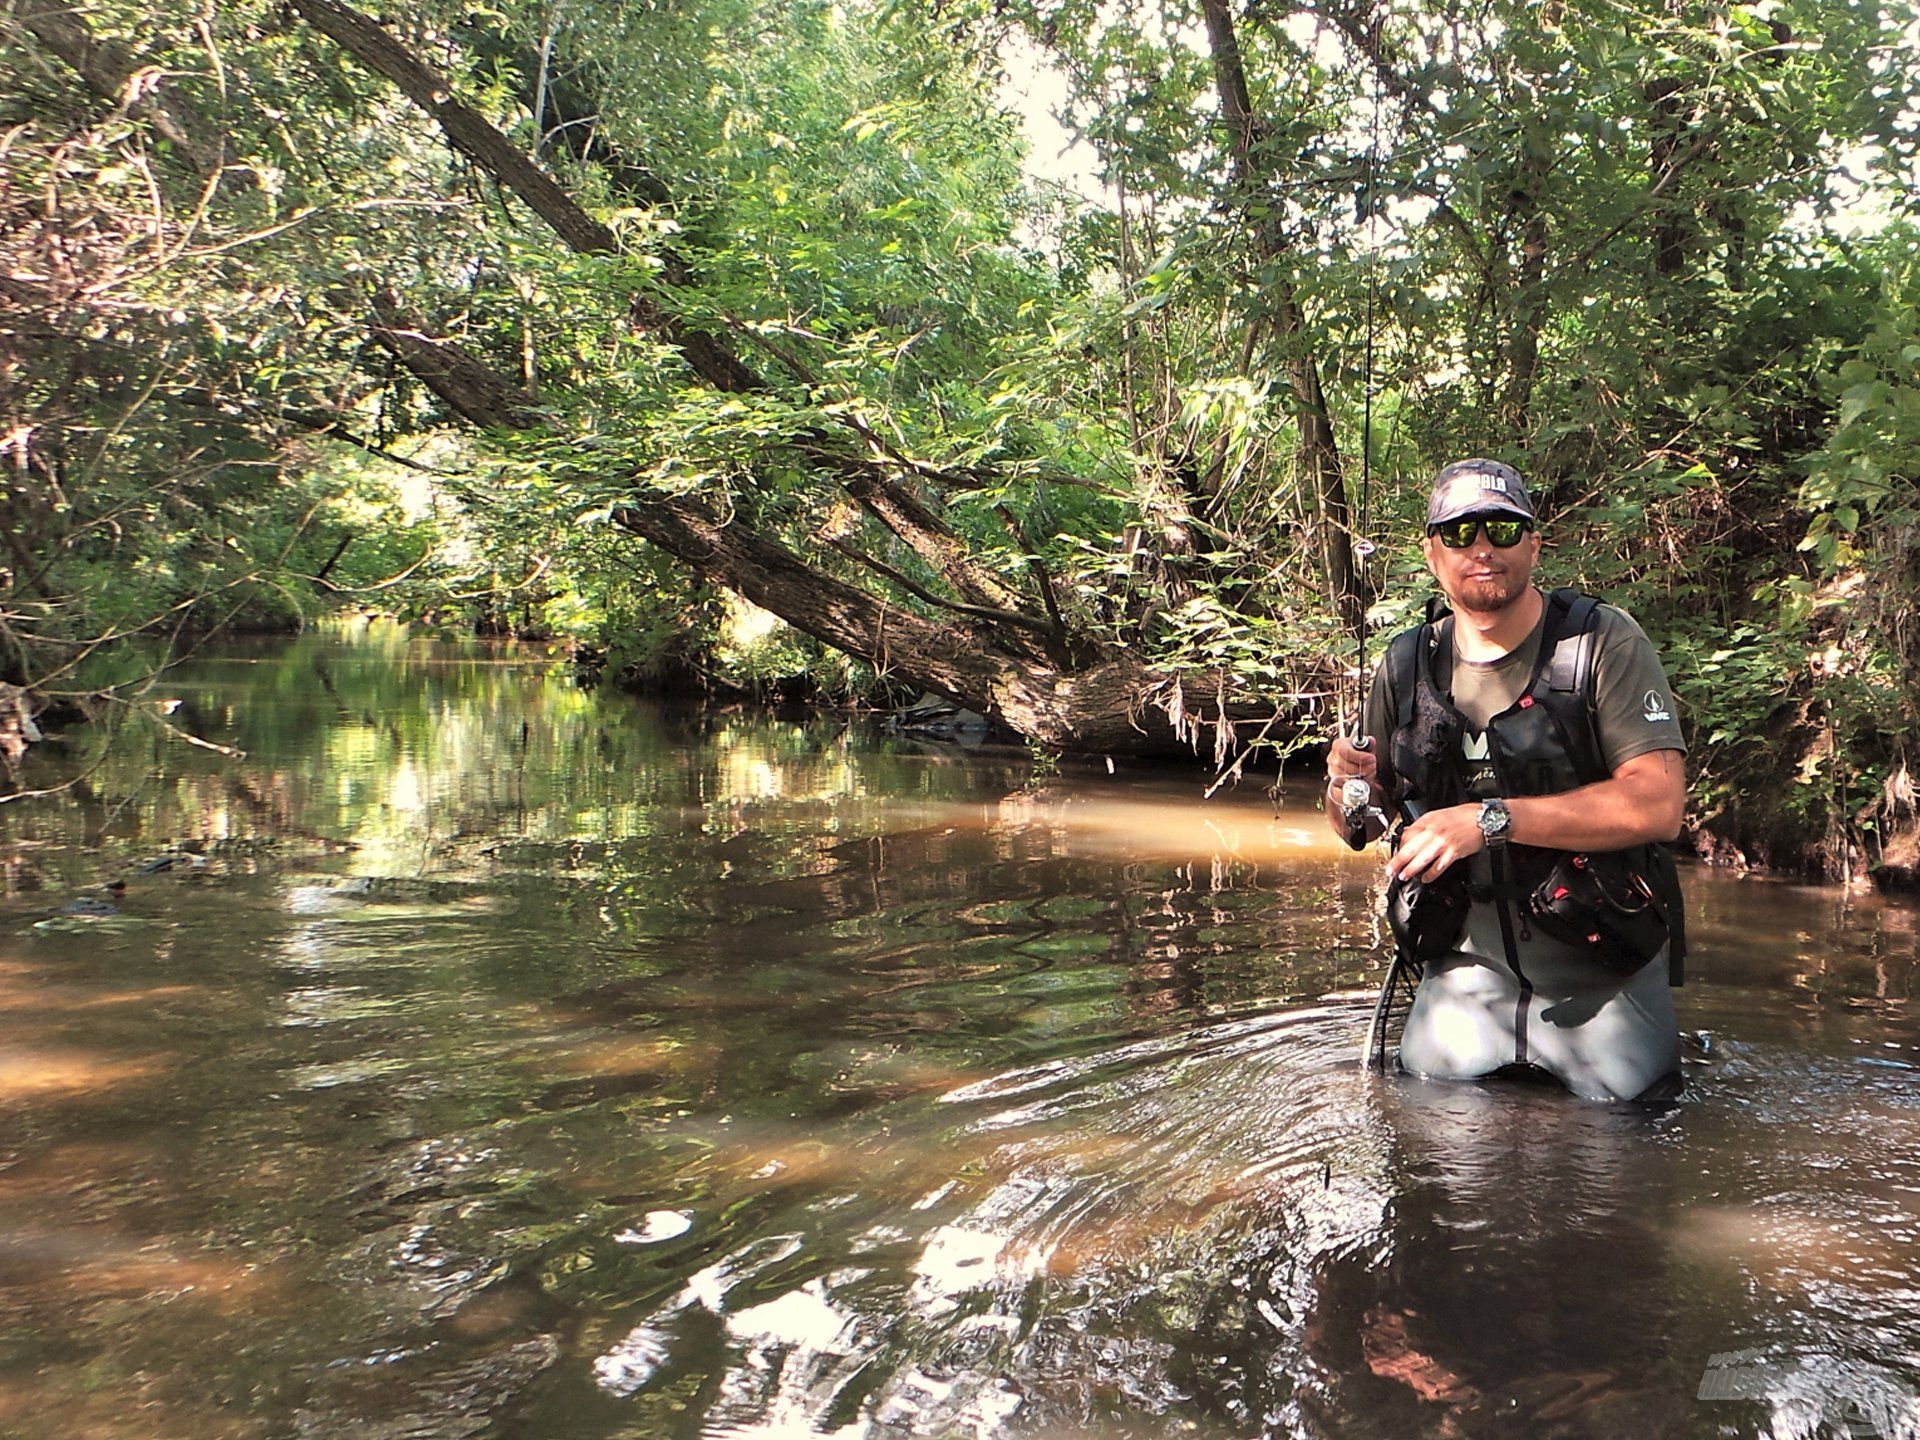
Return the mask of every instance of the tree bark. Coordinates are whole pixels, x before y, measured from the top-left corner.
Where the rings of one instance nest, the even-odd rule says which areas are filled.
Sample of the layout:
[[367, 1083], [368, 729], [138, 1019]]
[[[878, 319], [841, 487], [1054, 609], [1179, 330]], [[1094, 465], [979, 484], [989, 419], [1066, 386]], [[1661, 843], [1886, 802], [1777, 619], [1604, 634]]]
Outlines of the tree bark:
[[1549, 241], [1548, 219], [1541, 202], [1551, 166], [1551, 155], [1544, 138], [1523, 134], [1518, 174], [1510, 200], [1511, 211], [1519, 226], [1520, 256], [1516, 272], [1514, 316], [1508, 359], [1506, 418], [1515, 435], [1524, 439], [1530, 429], [1533, 394], [1538, 371], [1541, 338], [1549, 316], [1550, 294], [1544, 275]]

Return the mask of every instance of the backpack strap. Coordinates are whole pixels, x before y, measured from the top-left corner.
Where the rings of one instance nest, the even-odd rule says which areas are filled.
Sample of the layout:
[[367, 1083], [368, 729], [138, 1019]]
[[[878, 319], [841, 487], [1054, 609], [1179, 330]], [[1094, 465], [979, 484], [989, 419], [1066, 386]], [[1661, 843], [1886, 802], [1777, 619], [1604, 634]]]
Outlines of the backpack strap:
[[1527, 690], [1532, 693], [1544, 680], [1544, 688], [1538, 692], [1560, 718], [1568, 742], [1575, 747], [1574, 767], [1590, 783], [1608, 778], [1593, 705], [1598, 646], [1594, 621], [1599, 601], [1572, 588], [1564, 586], [1552, 592], [1536, 675]]
[[1551, 602], [1565, 608], [1565, 617], [1558, 629], [1561, 640], [1554, 648], [1547, 670], [1549, 685], [1554, 691], [1578, 693], [1590, 697], [1595, 651], [1592, 618], [1598, 604], [1596, 599], [1566, 586], [1552, 592]]
[[1389, 700], [1393, 709], [1394, 723], [1397, 728], [1412, 725], [1415, 695], [1424, 652], [1433, 642], [1433, 628], [1430, 623], [1407, 629], [1393, 636], [1383, 662], [1387, 679]]

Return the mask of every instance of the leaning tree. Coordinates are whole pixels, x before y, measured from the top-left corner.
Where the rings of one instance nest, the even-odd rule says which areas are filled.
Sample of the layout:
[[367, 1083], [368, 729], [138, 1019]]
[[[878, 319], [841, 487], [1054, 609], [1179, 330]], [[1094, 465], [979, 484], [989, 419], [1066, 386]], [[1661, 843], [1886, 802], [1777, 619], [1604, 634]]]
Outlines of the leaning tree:
[[[468, 436], [467, 500], [497, 513], [499, 532], [644, 545], [887, 676], [952, 697], [1051, 747], [1124, 753], [1290, 732], [1333, 688], [1384, 579], [1355, 563], [1355, 536], [1401, 529], [1417, 511], [1417, 483], [1389, 490], [1366, 478], [1467, 449], [1522, 458], [1568, 512], [1592, 501], [1596, 466], [1666, 478], [1677, 374], [1701, 384], [1703, 336], [1761, 328], [1745, 300], [1794, 205], [1815, 199], [1823, 149], [1900, 112], [1877, 60], [1884, 19], [1836, 9], [1811, 47], [1783, 20], [1555, 5], [1403, 9], [1182, 0], [1112, 10], [1071, 3], [824, 4], [822, 0], [544, 0], [474, 12], [424, 4], [373, 16], [333, 0], [234, 1], [153, 31], [147, 11], [11, 0], [7, 51], [20, 145], [38, 143], [42, 101], [86, 112], [100, 139], [92, 184], [150, 197], [153, 235], [140, 330], [96, 315], [50, 341], [239, 433], [318, 433], [387, 452], [396, 436], [455, 426]], [[1041, 203], [993, 85], [999, 47], [1018, 34], [1061, 69], [1108, 193], [1079, 208]], [[1715, 490], [1705, 505], [1721, 549], [1777, 550], [1779, 537]], [[191, 354], [163, 371], [148, 358], [155, 315], [192, 326]], [[57, 416], [15, 422], [28, 461], [58, 434]]]

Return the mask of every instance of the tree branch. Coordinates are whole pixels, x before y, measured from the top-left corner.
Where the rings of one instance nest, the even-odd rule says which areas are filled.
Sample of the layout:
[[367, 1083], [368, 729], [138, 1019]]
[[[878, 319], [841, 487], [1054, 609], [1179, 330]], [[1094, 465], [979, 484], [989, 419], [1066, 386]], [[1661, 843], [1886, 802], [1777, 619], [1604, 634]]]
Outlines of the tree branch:
[[1706, 131], [1684, 152], [1673, 160], [1635, 206], [1615, 224], [1558, 268], [1554, 277], [1556, 282], [1581, 271], [1594, 260], [1602, 249], [1644, 215], [1689, 166], [1709, 148], [1717, 137], [1710, 131]]
[[926, 603], [945, 610], [998, 624], [1009, 624], [1045, 635], [1051, 634], [1046, 623], [1016, 611], [994, 609], [947, 600], [933, 593], [893, 567], [837, 539], [828, 539], [824, 542], [843, 557], [874, 570], [905, 591]]
[[[576, 251], [599, 254], [616, 248], [613, 234], [585, 213], [540, 166], [516, 148], [496, 127], [453, 97], [445, 80], [410, 54], [372, 19], [334, 0], [290, 0], [298, 12], [364, 64], [393, 83], [438, 121], [452, 144], [525, 201]], [[832, 449], [821, 434], [826, 460], [850, 494], [926, 560], [966, 601], [982, 608], [1013, 611], [1019, 598], [978, 563], [953, 531], [877, 462]], [[763, 390], [766, 384], [717, 337], [692, 332], [648, 297], [636, 295], [632, 303], [636, 322], [664, 333], [696, 372], [720, 390], [737, 393]], [[467, 387], [468, 369], [456, 361], [450, 368], [421, 376], [439, 394]], [[471, 415], [474, 400], [504, 423], [502, 403], [512, 396], [463, 394], [455, 408]], [[403, 352], [416, 338], [397, 331], [381, 337], [411, 369], [415, 363]], [[431, 368], [440, 362], [415, 346], [412, 353]]]
[[491, 123], [456, 98], [446, 80], [415, 57], [374, 20], [333, 0], [291, 0], [292, 8], [368, 68], [388, 80], [437, 121], [451, 144], [530, 206], [571, 248], [583, 253], [615, 253], [617, 240], [609, 228], [587, 214], [544, 169], [521, 152]]
[[[226, 147], [219, 131], [164, 85], [137, 85], [139, 66], [132, 55], [113, 41], [97, 38], [71, 0], [12, 0], [12, 18], [50, 53], [75, 72], [94, 95], [149, 123], [155, 132], [177, 148], [197, 173], [208, 179], [222, 174]], [[252, 172], [244, 172], [246, 181], [252, 183]]]
[[1004, 504], [996, 504], [994, 509], [1011, 537], [1020, 548], [1024, 559], [1035, 578], [1036, 584], [1054, 630], [1063, 638], [1069, 634], [1058, 602], [1055, 588], [1049, 572], [1014, 512]]

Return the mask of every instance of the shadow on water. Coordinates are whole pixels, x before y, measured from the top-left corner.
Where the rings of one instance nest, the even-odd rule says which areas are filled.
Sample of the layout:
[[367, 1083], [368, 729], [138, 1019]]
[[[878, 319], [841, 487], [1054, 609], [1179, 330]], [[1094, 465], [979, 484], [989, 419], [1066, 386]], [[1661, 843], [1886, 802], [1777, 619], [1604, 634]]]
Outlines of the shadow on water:
[[[1429, 1086], [1361, 1074], [1356, 1053], [1378, 968], [1373, 861], [1335, 850], [1302, 796], [1198, 798], [1187, 780], [1030, 782], [1023, 756], [946, 757], [831, 722], [676, 716], [573, 690], [534, 657], [374, 634], [222, 656], [181, 680], [201, 733], [248, 751], [239, 765], [172, 746], [106, 756], [84, 794], [0, 818], [7, 893], [0, 930], [0, 1428], [77, 1436], [737, 1436], [1914, 1435], [1920, 1409], [1920, 1041], [1911, 1007], [1916, 915], [1901, 905], [1690, 873], [1698, 954], [1680, 1006], [1694, 1043], [1687, 1094], [1667, 1109], [1593, 1106], [1523, 1085]], [[71, 900], [118, 876], [127, 891], [78, 910]]]

